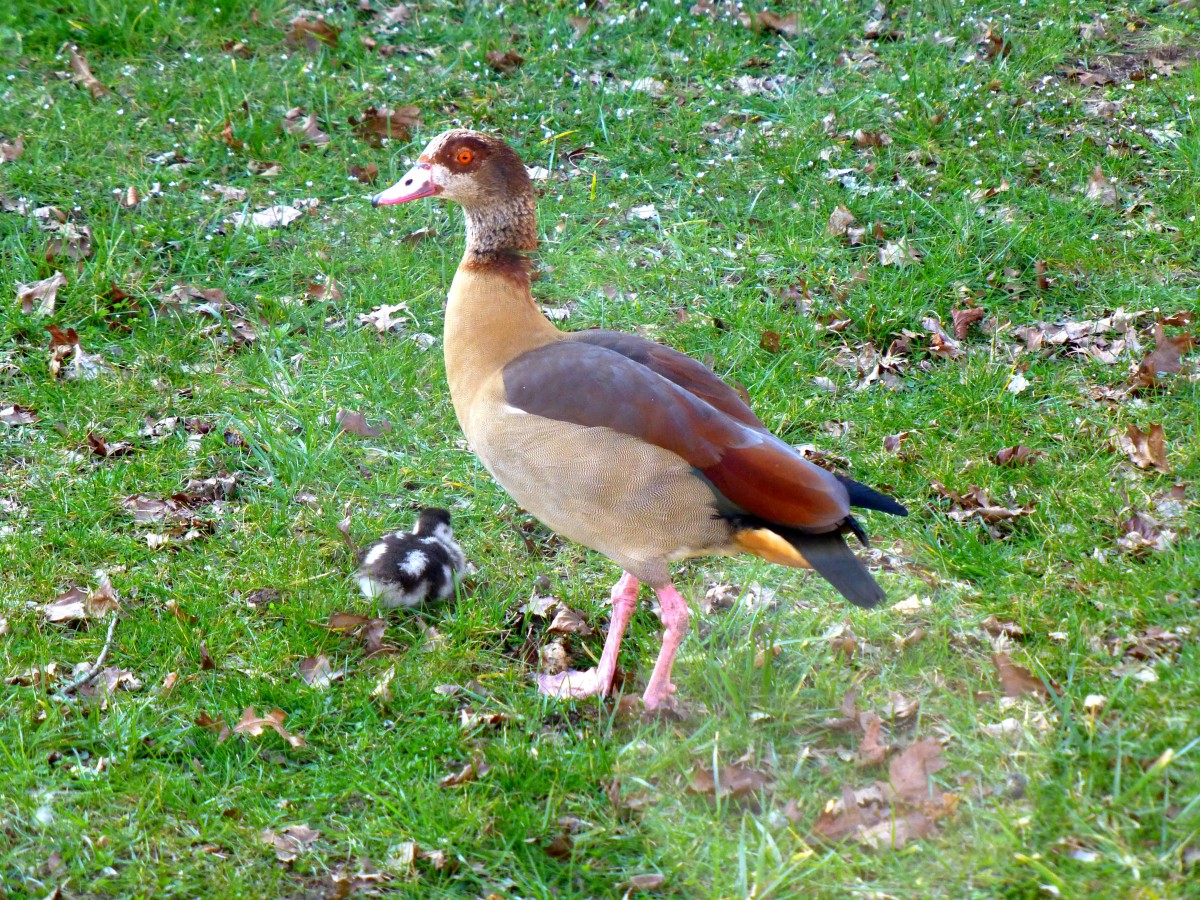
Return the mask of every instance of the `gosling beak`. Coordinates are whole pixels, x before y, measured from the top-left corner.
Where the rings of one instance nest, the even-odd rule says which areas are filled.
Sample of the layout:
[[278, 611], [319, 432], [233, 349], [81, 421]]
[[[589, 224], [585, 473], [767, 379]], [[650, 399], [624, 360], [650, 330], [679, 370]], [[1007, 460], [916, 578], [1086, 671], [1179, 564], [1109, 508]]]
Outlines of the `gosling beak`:
[[397, 183], [372, 198], [372, 206], [393, 205], [439, 194], [442, 189], [432, 181], [431, 164], [422, 162], [416, 165]]

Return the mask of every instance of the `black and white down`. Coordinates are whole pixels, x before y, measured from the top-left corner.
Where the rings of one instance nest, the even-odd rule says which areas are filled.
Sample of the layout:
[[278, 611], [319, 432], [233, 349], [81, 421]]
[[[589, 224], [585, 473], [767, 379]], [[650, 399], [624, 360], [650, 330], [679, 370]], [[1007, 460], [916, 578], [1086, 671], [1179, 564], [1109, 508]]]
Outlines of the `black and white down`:
[[445, 600], [453, 594], [456, 580], [466, 566], [464, 554], [454, 539], [449, 512], [443, 509], [428, 508], [421, 511], [412, 532], [396, 532], [383, 536], [363, 551], [356, 579], [365, 596], [387, 607], [414, 607], [427, 600]]

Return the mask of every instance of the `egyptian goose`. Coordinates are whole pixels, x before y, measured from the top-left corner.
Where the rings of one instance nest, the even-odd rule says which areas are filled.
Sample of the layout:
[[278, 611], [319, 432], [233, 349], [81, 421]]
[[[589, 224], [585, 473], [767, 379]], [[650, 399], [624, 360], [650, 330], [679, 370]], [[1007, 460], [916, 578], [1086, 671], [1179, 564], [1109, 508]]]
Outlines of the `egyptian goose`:
[[456, 581], [465, 567], [465, 556], [454, 538], [449, 511], [428, 507], [422, 510], [412, 531], [385, 534], [363, 551], [356, 579], [364, 595], [386, 607], [414, 607], [425, 601], [445, 600], [453, 594]]
[[609, 693], [621, 641], [635, 607], [640, 582], [649, 583], [659, 598], [664, 632], [662, 646], [642, 699], [653, 710], [672, 698], [671, 666], [689, 623], [688, 604], [671, 583], [670, 563], [692, 556], [748, 552], [780, 565], [813, 568], [854, 604], [870, 608], [884, 598], [883, 591], [842, 539], [850, 531], [866, 544], [865, 534], [849, 512], [852, 506], [906, 516], [905, 507], [875, 490], [817, 467], [768, 431], [737, 393], [705, 366], [681, 353], [633, 335], [601, 330], [563, 333], [544, 317], [531, 294], [527, 254], [538, 247], [534, 191], [522, 160], [503, 140], [470, 130], [450, 130], [433, 139], [405, 177], [372, 199], [376, 207], [436, 196], [460, 204], [466, 216], [466, 249], [449, 291], [444, 334], [445, 363], [453, 407], [466, 437], [485, 467], [516, 501], [554, 531], [605, 555], [625, 570], [612, 591], [613, 614], [601, 658], [594, 669], [538, 678], [543, 694], [576, 698]]

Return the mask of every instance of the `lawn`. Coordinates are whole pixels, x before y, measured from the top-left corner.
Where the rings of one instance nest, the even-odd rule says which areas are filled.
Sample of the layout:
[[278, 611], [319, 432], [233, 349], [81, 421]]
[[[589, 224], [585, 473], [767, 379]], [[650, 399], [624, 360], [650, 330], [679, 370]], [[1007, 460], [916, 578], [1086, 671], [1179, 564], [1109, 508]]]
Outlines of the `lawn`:
[[[349, 3], [309, 12], [276, 1], [19, 0], [0, 9], [0, 893], [5, 897], [719, 897], [1200, 897], [1200, 374], [1190, 335], [1200, 333], [1200, 15], [1194, 2], [819, 3], [738, 8], [730, 3]], [[643, 718], [635, 704], [658, 649], [659, 624], [645, 591], [622, 652], [622, 695], [604, 702], [561, 703], [538, 696], [531, 675], [566, 658], [582, 668], [600, 654], [614, 565], [551, 534], [510, 501], [466, 448], [451, 410], [441, 358], [441, 307], [463, 245], [459, 210], [427, 202], [373, 211], [368, 198], [400, 176], [432, 136], [457, 125], [504, 134], [534, 170], [542, 238], [535, 295], [562, 327], [631, 329], [692, 354], [747, 390], [762, 420], [821, 464], [894, 493], [912, 515], [863, 517], [875, 543], [867, 556], [890, 599], [873, 612], [852, 608], [818, 577], [745, 559], [692, 560], [676, 572], [696, 614], [676, 666], [679, 715]], [[422, 506], [445, 506], [474, 569], [451, 603], [381, 612], [357, 592], [353, 546], [411, 524]]]

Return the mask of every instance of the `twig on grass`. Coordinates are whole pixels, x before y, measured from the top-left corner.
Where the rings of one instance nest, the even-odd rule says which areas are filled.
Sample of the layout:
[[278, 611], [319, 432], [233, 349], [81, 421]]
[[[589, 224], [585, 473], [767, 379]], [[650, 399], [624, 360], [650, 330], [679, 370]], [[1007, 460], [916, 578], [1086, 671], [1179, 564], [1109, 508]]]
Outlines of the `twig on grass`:
[[114, 610], [107, 632], [104, 644], [95, 662], [91, 664], [87, 670], [58, 692], [59, 698], [66, 701], [70, 698], [67, 696], [94, 679], [101, 669], [111, 646], [115, 629], [118, 619], [118, 614]]

